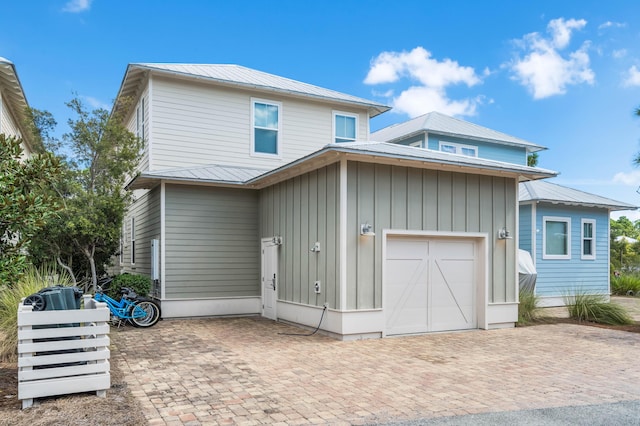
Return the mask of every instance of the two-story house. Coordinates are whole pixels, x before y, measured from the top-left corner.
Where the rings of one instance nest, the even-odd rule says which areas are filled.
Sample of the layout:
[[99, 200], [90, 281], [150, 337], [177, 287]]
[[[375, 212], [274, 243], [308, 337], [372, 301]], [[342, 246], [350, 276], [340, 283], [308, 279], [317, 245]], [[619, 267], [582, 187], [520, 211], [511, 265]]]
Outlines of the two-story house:
[[553, 172], [498, 158], [491, 159], [387, 143], [369, 142], [369, 119], [390, 109], [386, 105], [235, 65], [131, 64], [127, 68], [117, 99], [130, 98], [126, 125], [146, 141], [138, 175], [127, 186], [136, 195], [123, 227], [122, 271], [150, 275], [155, 281], [154, 294], [162, 303], [163, 317], [257, 314], [311, 327], [318, 326], [327, 333], [345, 339], [434, 331], [513, 326], [517, 318], [516, 244], [507, 236], [517, 229], [518, 182], [553, 176]]
[[[541, 306], [559, 306], [565, 304], [565, 298], [577, 292], [610, 295], [609, 266], [609, 217], [611, 211], [636, 209], [636, 206], [540, 180], [519, 183], [518, 232], [510, 235], [518, 240], [517, 247], [530, 253], [537, 271], [536, 293], [539, 297]], [[433, 112], [381, 130], [372, 134], [372, 139], [452, 153], [461, 156], [490, 159], [523, 165], [527, 164], [528, 156], [545, 148], [515, 137], [438, 113]]]
[[23, 156], [28, 158], [33, 152], [33, 148], [30, 143], [29, 138], [29, 132], [25, 130], [24, 126], [27, 118], [26, 115], [28, 104], [14, 64], [10, 61], [4, 58], [0, 57], [0, 133], [10, 136], [18, 137], [22, 139]]

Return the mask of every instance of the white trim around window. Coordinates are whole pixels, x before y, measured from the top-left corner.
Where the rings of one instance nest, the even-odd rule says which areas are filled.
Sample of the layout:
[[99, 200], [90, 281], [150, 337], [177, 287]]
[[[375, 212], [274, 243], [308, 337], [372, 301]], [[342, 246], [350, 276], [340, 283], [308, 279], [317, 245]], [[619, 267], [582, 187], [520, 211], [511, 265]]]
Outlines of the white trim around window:
[[[332, 114], [333, 138], [332, 143], [338, 143], [353, 142], [358, 139], [358, 122], [359, 116], [356, 114], [334, 110]], [[345, 119], [341, 126], [337, 123], [339, 118]], [[347, 122], [353, 122], [353, 128], [348, 127], [346, 126]]]
[[[251, 144], [250, 151], [250, 155], [281, 158], [282, 125], [282, 103], [273, 101], [256, 98], [251, 98]], [[260, 145], [256, 148], [256, 142]], [[256, 138], [257, 133], [260, 136]]]
[[543, 216], [543, 259], [557, 259], [555, 260], [571, 259], [571, 219], [566, 217]]
[[581, 219], [581, 260], [596, 260], [596, 221], [593, 219]]
[[130, 257], [131, 265], [135, 265], [136, 257], [136, 249], [135, 228], [135, 218], [131, 216], [130, 221]]
[[472, 157], [478, 157], [478, 148], [475, 146], [461, 144], [443, 141], [439, 141], [439, 149], [440, 151], [458, 155], [462, 155]]

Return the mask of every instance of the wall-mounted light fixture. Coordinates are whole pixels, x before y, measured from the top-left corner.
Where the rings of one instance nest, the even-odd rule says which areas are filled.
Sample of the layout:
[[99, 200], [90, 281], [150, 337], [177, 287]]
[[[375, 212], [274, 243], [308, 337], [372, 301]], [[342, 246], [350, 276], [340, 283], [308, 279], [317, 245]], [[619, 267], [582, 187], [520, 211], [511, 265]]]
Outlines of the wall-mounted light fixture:
[[320, 242], [315, 242], [314, 246], [309, 250], [312, 252], [316, 252], [316, 253], [321, 251], [320, 244]]
[[507, 230], [506, 227], [504, 227], [498, 230], [498, 239], [512, 239], [513, 237], [511, 235], [510, 231]]
[[373, 232], [373, 227], [370, 223], [365, 223], [360, 225], [360, 235], [363, 236], [371, 236], [371, 237], [375, 236], [375, 232]]

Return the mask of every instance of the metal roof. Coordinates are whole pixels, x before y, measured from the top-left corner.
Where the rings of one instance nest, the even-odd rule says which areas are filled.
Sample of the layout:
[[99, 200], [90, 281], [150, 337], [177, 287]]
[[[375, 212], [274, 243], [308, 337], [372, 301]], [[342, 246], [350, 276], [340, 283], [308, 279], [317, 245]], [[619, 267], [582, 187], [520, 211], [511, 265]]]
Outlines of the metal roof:
[[145, 73], [152, 72], [173, 75], [188, 78], [204, 80], [223, 85], [283, 93], [290, 95], [334, 102], [368, 108], [371, 118], [391, 109], [390, 107], [365, 99], [268, 73], [233, 64], [182, 64], [160, 63], [133, 63], [128, 65], [118, 96], [126, 96], [137, 97], [145, 78]]
[[581, 206], [605, 208], [611, 210], [634, 210], [638, 208], [637, 206], [603, 197], [546, 181], [532, 181], [520, 183], [519, 190], [519, 202], [526, 202], [532, 201]]
[[393, 142], [406, 137], [425, 132], [433, 133], [466, 139], [471, 139], [507, 145], [518, 146], [526, 148], [528, 152], [534, 152], [547, 149], [544, 147], [519, 138], [472, 123], [445, 115], [438, 112], [431, 112], [426, 114], [401, 123], [395, 124], [372, 133], [370, 137], [371, 140], [385, 142]]
[[[0, 57], [0, 89], [2, 89], [3, 98], [8, 105], [15, 118], [18, 122], [18, 126], [22, 129], [24, 128], [23, 123], [27, 120], [26, 111], [28, 107], [28, 103], [23, 89], [17, 74], [14, 64], [6, 58]], [[28, 139], [30, 135], [23, 133], [22, 138], [28, 145], [31, 150], [33, 149]]]
[[155, 171], [147, 171], [143, 172], [130, 183], [128, 184], [127, 189], [133, 189], [150, 188], [156, 185], [160, 180], [185, 181], [196, 183], [202, 183], [228, 185], [242, 185], [249, 180], [267, 172], [269, 170], [243, 167], [216, 165], [201, 166], [180, 168], [167, 170]]
[[128, 189], [150, 188], [156, 185], [159, 180], [166, 180], [213, 184], [218, 185], [244, 185], [254, 187], [262, 187], [270, 184], [283, 176], [287, 178], [338, 160], [341, 155], [355, 161], [363, 161], [394, 164], [412, 167], [435, 168], [459, 172], [518, 176], [520, 180], [540, 179], [554, 176], [558, 173], [549, 170], [478, 158], [451, 154], [443, 152], [389, 143], [371, 142], [353, 142], [351, 143], [330, 144], [315, 152], [278, 168], [269, 170], [241, 167], [214, 165], [180, 168], [168, 170], [143, 172], [127, 185]]

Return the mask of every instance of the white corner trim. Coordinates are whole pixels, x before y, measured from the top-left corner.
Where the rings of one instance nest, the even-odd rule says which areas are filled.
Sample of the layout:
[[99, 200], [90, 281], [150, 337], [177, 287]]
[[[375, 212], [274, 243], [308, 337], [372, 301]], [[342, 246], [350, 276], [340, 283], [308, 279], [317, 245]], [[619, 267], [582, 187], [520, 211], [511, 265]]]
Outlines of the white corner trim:
[[160, 188], [160, 251], [161, 273], [160, 277], [161, 293], [161, 299], [166, 298], [166, 286], [165, 282], [166, 278], [166, 207], [166, 185], [164, 181], [161, 181]]
[[340, 249], [340, 281], [339, 285], [340, 293], [340, 309], [345, 312], [347, 305], [347, 222], [347, 200], [348, 196], [347, 191], [348, 190], [347, 181], [348, 172], [347, 167], [347, 160], [343, 158], [340, 161], [340, 213], [339, 211], [340, 223], [339, 239]]

